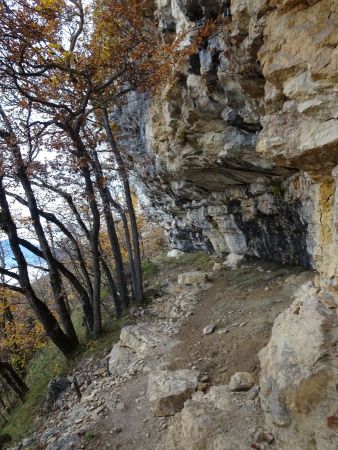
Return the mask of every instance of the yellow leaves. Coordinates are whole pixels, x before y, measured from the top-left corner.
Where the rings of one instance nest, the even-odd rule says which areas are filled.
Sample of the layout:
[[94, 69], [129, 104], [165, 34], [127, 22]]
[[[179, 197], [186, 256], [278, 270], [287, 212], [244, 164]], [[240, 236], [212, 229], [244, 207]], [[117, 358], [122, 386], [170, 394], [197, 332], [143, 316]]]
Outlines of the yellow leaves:
[[57, 51], [61, 49], [61, 45], [57, 43], [50, 43], [49, 45], [50, 49], [57, 50]]
[[40, 0], [40, 6], [44, 8], [52, 8], [57, 6], [59, 2], [57, 1], [59, 0]]
[[61, 0], [39, 0], [37, 3], [36, 10], [38, 11], [49, 10], [53, 10], [57, 11], [64, 7], [64, 2]]
[[3, 334], [0, 340], [0, 354], [9, 356], [12, 364], [17, 367], [21, 371], [23, 371], [34, 354], [44, 346], [46, 342], [46, 337], [42, 325], [36, 321], [32, 321], [32, 323], [20, 322], [11, 323], [7, 322], [4, 336]]
[[3, 316], [9, 308], [12, 313], [16, 311], [17, 308], [14, 306], [10, 306], [8, 302], [3, 302], [5, 303], [0, 303], [0, 316]]
[[[0, 288], [0, 354], [4, 359], [8, 359], [15, 367], [21, 371], [25, 369], [32, 356], [46, 344], [47, 337], [41, 323], [30, 317], [27, 318], [27, 313], [26, 306], [23, 308], [18, 300], [23, 298], [21, 294], [11, 291], [5, 288]], [[12, 304], [16, 302], [18, 306]]]

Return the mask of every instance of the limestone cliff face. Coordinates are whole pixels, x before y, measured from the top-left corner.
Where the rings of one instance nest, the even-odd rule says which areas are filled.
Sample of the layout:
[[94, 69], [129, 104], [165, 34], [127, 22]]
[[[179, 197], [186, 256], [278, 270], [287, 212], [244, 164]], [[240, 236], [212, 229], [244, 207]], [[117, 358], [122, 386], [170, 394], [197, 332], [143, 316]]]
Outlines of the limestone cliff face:
[[319, 225], [321, 180], [329, 181], [338, 154], [337, 147], [337, 39], [337, 6], [335, 0], [314, 2], [296, 1], [233, 0], [228, 4], [218, 0], [200, 1], [160, 0], [157, 4], [164, 34], [179, 33], [220, 13], [224, 15], [224, 24], [186, 64], [176, 82], [167, 86], [160, 97], [151, 100], [144, 110], [146, 117], [143, 133], [143, 153], [133, 153], [137, 177], [142, 180], [152, 214], [156, 214], [164, 224], [173, 247], [188, 251], [201, 249], [213, 252], [246, 254], [309, 267], [319, 267], [321, 256], [321, 233]]
[[[246, 254], [314, 268], [318, 271], [316, 286], [304, 288], [295, 304], [276, 323], [269, 346], [261, 353], [262, 373], [262, 402], [266, 411], [267, 423], [272, 427], [280, 448], [307, 449], [338, 449], [338, 379], [337, 346], [338, 233], [338, 1], [332, 0], [156, 0], [163, 34], [172, 36], [219, 14], [224, 14], [224, 24], [182, 68], [176, 82], [166, 86], [161, 96], [154, 99], [136, 99], [124, 114], [128, 129], [141, 130], [141, 140], [130, 146], [132, 165], [147, 198], [149, 212], [164, 224], [173, 247], [188, 251], [200, 249], [212, 252]], [[142, 110], [141, 120], [135, 120], [137, 110]]]

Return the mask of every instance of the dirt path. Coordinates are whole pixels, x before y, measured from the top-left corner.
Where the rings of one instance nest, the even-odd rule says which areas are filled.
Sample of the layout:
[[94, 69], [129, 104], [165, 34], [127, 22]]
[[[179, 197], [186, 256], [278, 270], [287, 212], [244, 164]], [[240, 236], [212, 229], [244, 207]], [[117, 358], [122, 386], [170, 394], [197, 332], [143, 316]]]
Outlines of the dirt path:
[[[259, 371], [258, 352], [268, 341], [273, 322], [277, 315], [288, 307], [291, 302], [294, 293], [301, 284], [312, 278], [313, 274], [302, 270], [265, 262], [253, 262], [233, 271], [223, 270], [215, 274], [215, 278], [207, 289], [199, 292], [196, 297], [196, 305], [180, 327], [180, 331], [173, 338], [177, 343], [169, 354], [156, 356], [153, 362], [148, 361], [149, 369], [164, 368], [172, 370], [183, 368], [195, 368], [202, 374], [209, 377], [210, 386], [227, 384], [231, 376], [238, 371], [252, 372], [257, 378]], [[165, 438], [173, 418], [155, 418], [150, 411], [146, 393], [147, 385], [147, 375], [140, 374], [124, 385], [119, 394], [125, 406], [124, 410], [110, 414], [93, 429], [96, 438], [86, 445], [86, 449], [94, 450], [98, 448], [132, 450], [151, 450], [160, 447], [166, 449]], [[170, 281], [174, 283], [173, 292], [180, 292], [181, 288], [175, 286], [175, 280], [178, 273], [183, 272], [179, 266], [170, 272]], [[203, 336], [202, 331], [205, 326], [213, 323], [217, 327], [211, 335]], [[157, 278], [168, 277], [168, 268], [163, 266]]]
[[[257, 375], [259, 370], [258, 351], [267, 344], [274, 320], [290, 304], [295, 290], [303, 283], [311, 278], [313, 274], [298, 269], [265, 262], [259, 262], [245, 265], [239, 269], [230, 271], [223, 270], [215, 275], [215, 279], [209, 289], [199, 294], [197, 305], [192, 316], [183, 325], [177, 337], [180, 342], [172, 352], [170, 368], [174, 369], [190, 367], [194, 367], [201, 372], [210, 376], [212, 384], [224, 384], [229, 382], [230, 378], [234, 373], [244, 371], [251, 372]], [[203, 328], [210, 324], [216, 324], [216, 330], [212, 334], [205, 336], [201, 335]]]
[[[148, 283], [149, 287], [160, 288], [161, 297], [156, 299], [147, 307], [135, 312], [138, 323], [152, 339], [156, 338], [159, 342], [145, 354], [134, 354], [134, 362], [114, 378], [103, 372], [92, 377], [93, 381], [86, 389], [80, 402], [71, 394], [59, 410], [52, 415], [31, 443], [25, 443], [24, 448], [55, 450], [87, 449], [134, 450], [173, 449], [167, 444], [168, 432], [172, 423], [177, 424], [177, 416], [160, 418], [154, 417], [149, 407], [147, 392], [148, 374], [156, 369], [166, 369], [170, 370], [196, 368], [208, 383], [209, 392], [212, 396], [219, 391], [221, 397], [232, 375], [240, 371], [251, 372], [258, 381], [259, 370], [258, 352], [268, 341], [272, 325], [277, 315], [289, 306], [298, 287], [313, 277], [313, 273], [275, 264], [258, 261], [249, 262], [234, 270], [223, 270], [213, 273], [209, 283], [198, 286], [178, 286], [177, 281], [178, 274], [198, 269], [209, 272], [213, 260], [193, 258], [193, 263], [186, 257], [177, 260], [160, 262], [158, 273]], [[215, 399], [209, 413], [226, 424], [228, 436], [240, 436], [246, 431], [245, 442], [241, 448], [250, 448], [250, 428], [256, 428], [262, 422], [259, 401], [249, 401], [239, 393], [229, 399], [233, 404], [230, 411], [215, 409]], [[195, 409], [208, 410], [208, 404], [202, 402], [209, 397], [199, 391], [200, 401], [192, 405]], [[215, 325], [215, 332], [205, 337], [202, 332], [204, 327], [211, 324]], [[180, 449], [193, 450], [182, 442]]]

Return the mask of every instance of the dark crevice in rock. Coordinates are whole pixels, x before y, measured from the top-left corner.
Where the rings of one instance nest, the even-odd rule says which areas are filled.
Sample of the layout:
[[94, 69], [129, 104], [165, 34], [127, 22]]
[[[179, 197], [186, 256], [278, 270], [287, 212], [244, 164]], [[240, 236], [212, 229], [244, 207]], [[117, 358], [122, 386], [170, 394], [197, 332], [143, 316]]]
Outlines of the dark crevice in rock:
[[201, 75], [201, 67], [199, 54], [193, 54], [195, 55], [191, 55], [189, 59], [189, 72], [194, 74], [197, 75]]
[[230, 15], [229, 1], [215, 0], [189, 0], [185, 1], [179, 0], [178, 3], [181, 9], [184, 13], [191, 21], [195, 22], [199, 21], [203, 19], [207, 19], [207, 20], [216, 18], [219, 14]]
[[227, 120], [227, 123], [237, 128], [237, 129], [245, 131], [249, 133], [256, 133], [256, 132], [261, 130], [262, 126], [260, 122], [252, 123], [248, 123], [244, 121], [243, 117], [239, 116], [241, 115], [236, 113], [234, 115]]
[[213, 247], [210, 241], [201, 231], [195, 230], [190, 230], [186, 228], [182, 229], [176, 229], [169, 230], [168, 237], [169, 241], [175, 243], [175, 248], [185, 252], [192, 252], [203, 251], [212, 254], [214, 251]]
[[244, 220], [240, 202], [236, 200], [230, 201], [228, 207], [229, 213], [233, 214], [236, 224], [243, 233], [246, 239], [249, 254], [270, 260], [300, 266], [307, 268], [311, 268], [311, 259], [308, 253], [306, 240], [307, 232], [307, 224], [303, 222], [300, 216], [299, 211], [301, 207], [301, 203], [287, 204], [283, 199], [275, 199], [276, 213], [267, 215], [258, 211], [255, 216], [254, 220]]

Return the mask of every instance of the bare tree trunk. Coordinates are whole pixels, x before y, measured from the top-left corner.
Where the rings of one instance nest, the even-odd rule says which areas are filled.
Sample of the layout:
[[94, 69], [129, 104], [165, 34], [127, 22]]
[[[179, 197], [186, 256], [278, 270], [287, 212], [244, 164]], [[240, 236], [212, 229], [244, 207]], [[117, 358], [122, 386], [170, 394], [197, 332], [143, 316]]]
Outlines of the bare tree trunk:
[[29, 390], [29, 388], [22, 379], [17, 373], [14, 369], [9, 363], [0, 361], [0, 373], [3, 377], [7, 383], [15, 392], [22, 401]]
[[133, 205], [128, 175], [125, 168], [124, 163], [117, 145], [109, 123], [109, 118], [107, 109], [104, 109], [103, 114], [103, 125], [106, 132], [108, 142], [115, 157], [120, 178], [124, 188], [125, 197], [130, 221], [132, 239], [133, 243], [134, 261], [136, 281], [135, 292], [135, 297], [136, 303], [142, 303], [144, 299], [142, 277], [141, 258], [140, 253], [138, 229], [135, 211]]
[[[94, 329], [93, 328], [93, 311], [88, 295], [86, 291], [78, 280], [71, 271], [70, 271], [58, 260], [54, 259], [54, 262], [58, 269], [72, 284], [75, 290], [79, 293], [81, 301], [83, 305], [83, 309], [87, 323], [90, 325], [90, 330]], [[34, 254], [41, 258], [44, 258], [44, 256], [40, 249], [39, 249], [30, 242], [22, 238], [19, 238], [19, 244], [26, 248]]]
[[101, 288], [101, 271], [100, 264], [99, 241], [99, 236], [101, 223], [100, 214], [96, 200], [95, 193], [87, 160], [88, 156], [84, 145], [78, 133], [70, 124], [67, 124], [66, 131], [73, 142], [76, 150], [76, 155], [79, 161], [80, 170], [85, 182], [85, 190], [92, 217], [92, 228], [90, 231], [90, 242], [92, 255], [93, 273], [93, 304], [94, 322], [93, 333], [96, 337], [102, 330], [102, 322], [100, 302]]
[[[55, 224], [69, 239], [73, 244], [75, 248], [77, 257], [78, 258], [81, 270], [87, 289], [87, 293], [75, 276], [74, 277], [70, 277], [70, 281], [80, 296], [83, 306], [83, 308], [87, 323], [90, 328], [91, 333], [92, 332], [93, 322], [93, 312], [91, 307], [92, 303], [93, 288], [91, 282], [87, 268], [78, 243], [77, 241], [70, 231], [59, 221], [55, 215], [51, 213], [47, 213], [39, 209], [38, 211], [40, 216], [47, 220], [47, 221]], [[27, 206], [28, 202], [20, 196], [16, 194], [10, 193], [5, 192], [14, 198], [23, 205]], [[65, 275], [68, 279], [69, 279], [69, 276]]]
[[[42, 186], [60, 195], [67, 203], [70, 209], [73, 213], [76, 220], [80, 228], [84, 233], [89, 243], [91, 241], [90, 232], [84, 221], [83, 221], [79, 212], [75, 204], [71, 195], [65, 192], [60, 189], [48, 184], [49, 183], [42, 182]], [[104, 258], [104, 256], [99, 246], [100, 257], [100, 261], [108, 283], [108, 288], [114, 302], [117, 316], [120, 316], [122, 310], [121, 306], [121, 302], [116, 289], [112, 274], [110, 269]], [[36, 184], [39, 186], [41, 184]]]
[[38, 241], [47, 263], [49, 271], [49, 278], [54, 298], [60, 318], [66, 333], [70, 339], [77, 345], [78, 341], [76, 333], [70, 316], [67, 309], [64, 294], [62, 279], [53, 261], [53, 255], [40, 220], [37, 203], [27, 172], [27, 166], [22, 157], [21, 151], [14, 131], [5, 112], [0, 106], [0, 113], [7, 129], [9, 136], [5, 139], [9, 150], [11, 151], [14, 161], [17, 176], [22, 186], [26, 196], [27, 202], [34, 228]]
[[[2, 326], [5, 333], [6, 322], [8, 322], [13, 323], [14, 321], [13, 315], [9, 304], [5, 296], [1, 295], [0, 296], [0, 301], [2, 304], [4, 309], [3, 310], [3, 315]], [[1, 267], [6, 267], [5, 260], [6, 260], [4, 250], [2, 245], [0, 241], [0, 263]], [[0, 279], [2, 283], [5, 283], [5, 276], [2, 274], [0, 274]]]
[[110, 269], [103, 256], [101, 254], [101, 261], [103, 269], [105, 273], [108, 285], [108, 288], [109, 292], [113, 299], [115, 307], [115, 309], [117, 317], [120, 317], [122, 313], [122, 306], [121, 301], [118, 295], [112, 275]]
[[36, 295], [31, 285], [28, 273], [27, 264], [20, 247], [16, 226], [12, 218], [9, 207], [3, 187], [3, 176], [0, 176], [0, 195], [1, 219], [0, 227], [5, 231], [8, 237], [11, 249], [18, 265], [18, 277], [20, 285], [25, 295], [32, 307], [37, 317], [44, 327], [47, 334], [59, 349], [67, 356], [74, 352], [78, 344], [66, 334], [62, 330], [57, 321], [45, 303], [40, 300]]
[[123, 308], [129, 307], [129, 299], [127, 283], [125, 273], [124, 266], [119, 243], [115, 227], [114, 219], [111, 211], [110, 192], [105, 181], [100, 163], [95, 151], [94, 153], [93, 158], [93, 167], [96, 177], [98, 189], [102, 200], [105, 218], [107, 226], [108, 235], [115, 262], [121, 300]]
[[44, 232], [40, 219], [36, 199], [27, 176], [26, 176], [24, 172], [19, 169], [19, 177], [27, 198], [29, 208], [33, 222], [34, 228], [42, 251], [45, 257], [48, 266], [50, 282], [58, 312], [66, 333], [72, 341], [73, 340], [76, 344], [78, 342], [75, 330], [69, 313], [66, 304], [62, 279], [53, 261], [53, 255]]

